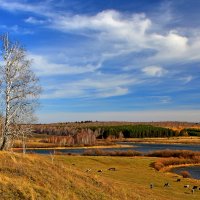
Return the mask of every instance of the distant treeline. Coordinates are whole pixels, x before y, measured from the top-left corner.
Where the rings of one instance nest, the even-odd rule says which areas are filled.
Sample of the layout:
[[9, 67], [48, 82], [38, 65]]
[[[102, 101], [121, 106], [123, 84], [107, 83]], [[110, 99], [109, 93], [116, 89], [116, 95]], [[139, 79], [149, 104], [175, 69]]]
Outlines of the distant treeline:
[[98, 131], [99, 133], [98, 138], [103, 138], [105, 139], [109, 137], [114, 138], [118, 138], [122, 137], [127, 138], [135, 138], [154, 137], [170, 137], [175, 136], [177, 132], [171, 129], [167, 128], [157, 127], [150, 125], [126, 125], [122, 126], [117, 126], [93, 127], [89, 127], [93, 132]]
[[180, 135], [184, 134], [182, 135], [195, 136], [200, 136], [200, 129], [190, 128], [186, 128], [188, 129], [183, 129], [180, 133]]
[[54, 135], [60, 135], [64, 136], [71, 135], [75, 135], [81, 132], [87, 133], [85, 132], [87, 132], [91, 134], [91, 131], [98, 139], [117, 138], [135, 138], [154, 137], [169, 137], [177, 135], [177, 132], [173, 130], [168, 128], [158, 127], [150, 125], [132, 125], [106, 126], [88, 126], [83, 128], [81, 127], [72, 127], [53, 125], [46, 125], [44, 126], [40, 125], [36, 125], [35, 128], [35, 133], [41, 134]]

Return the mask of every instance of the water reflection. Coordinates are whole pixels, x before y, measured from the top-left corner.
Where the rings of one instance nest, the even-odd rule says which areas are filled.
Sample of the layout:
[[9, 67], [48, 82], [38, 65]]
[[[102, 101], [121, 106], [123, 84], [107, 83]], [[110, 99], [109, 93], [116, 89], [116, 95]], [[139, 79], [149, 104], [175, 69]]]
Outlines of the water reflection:
[[[124, 144], [132, 146], [132, 147], [111, 148], [105, 148], [102, 150], [109, 151], [123, 151], [134, 150], [139, 151], [143, 153], [146, 153], [152, 151], [169, 149], [172, 150], [185, 150], [200, 151], [200, 145], [184, 144], [150, 144], [144, 143], [146, 144], [138, 143], [125, 142], [121, 142], [117, 144]], [[86, 149], [84, 148], [68, 148], [66, 149], [58, 149], [60, 150], [54, 149], [27, 149], [27, 152], [31, 152], [41, 154], [48, 154], [56, 152], [59, 152], [69, 154], [83, 154]]]
[[180, 175], [181, 171], [187, 171], [191, 174], [192, 178], [196, 179], [200, 179], [200, 166], [191, 166], [187, 167], [183, 167], [173, 168], [171, 171]]

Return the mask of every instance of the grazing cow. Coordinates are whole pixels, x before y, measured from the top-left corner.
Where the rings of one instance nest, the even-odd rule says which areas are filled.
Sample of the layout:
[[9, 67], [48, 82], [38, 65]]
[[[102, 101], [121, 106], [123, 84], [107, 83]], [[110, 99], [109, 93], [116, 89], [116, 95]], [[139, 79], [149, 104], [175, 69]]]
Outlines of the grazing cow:
[[74, 165], [76, 164], [72, 163], [73, 166], [76, 166]]
[[90, 172], [91, 170], [92, 169], [87, 169], [86, 172]]
[[187, 185], [184, 185], [184, 188], [189, 188], [191, 186]]
[[116, 171], [116, 168], [112, 167], [114, 168], [109, 168], [108, 170], [112, 171]]
[[103, 172], [103, 170], [99, 170], [96, 172]]
[[198, 186], [193, 186], [193, 188], [191, 189], [197, 190], [198, 188]]
[[181, 180], [182, 179], [177, 179], [177, 182], [180, 182]]
[[170, 186], [168, 182], [164, 184], [164, 187], [169, 187]]
[[194, 194], [194, 189], [191, 190], [192, 194]]
[[150, 189], [153, 189], [154, 186], [152, 182], [150, 185]]

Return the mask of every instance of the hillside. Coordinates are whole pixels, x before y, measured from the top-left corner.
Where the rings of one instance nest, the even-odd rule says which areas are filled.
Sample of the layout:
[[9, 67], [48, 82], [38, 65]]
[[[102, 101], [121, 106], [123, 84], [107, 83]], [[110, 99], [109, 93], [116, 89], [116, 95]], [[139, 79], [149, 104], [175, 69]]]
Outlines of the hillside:
[[[196, 191], [193, 195], [190, 190], [186, 189], [183, 186], [187, 184], [191, 185], [199, 185], [200, 181], [189, 179], [182, 179], [180, 183], [175, 181], [179, 176], [174, 174], [161, 172], [156, 171], [151, 165], [158, 158], [138, 157], [106, 157], [102, 156], [98, 157], [70, 156], [41, 156], [32, 154], [23, 156], [22, 154], [17, 154], [0, 152], [0, 190], [1, 200], [63, 200], [67, 199], [74, 200], [143, 200], [166, 200], [170, 198], [170, 200], [177, 200], [181, 199], [188, 200], [200, 198], [200, 191]], [[170, 182], [170, 187], [163, 187], [166, 182]], [[154, 183], [154, 188], [150, 190], [150, 183]], [[108, 170], [111, 166], [117, 170], [112, 171]], [[98, 172], [98, 170], [102, 170], [102, 172]], [[86, 172], [88, 168], [90, 171]]]
[[60, 200], [71, 199], [69, 200], [85, 199], [83, 200], [90, 199], [94, 200], [97, 199], [119, 199], [123, 197], [123, 193], [117, 191], [114, 185], [113, 186], [107, 181], [97, 176], [83, 173], [79, 170], [72, 168], [72, 165], [67, 165], [57, 161], [52, 163], [52, 157], [46, 157], [34, 155], [29, 155], [24, 156], [20, 154], [6, 153], [0, 152], [0, 190], [1, 200], [6, 200], [10, 199], [21, 200], [35, 199], [36, 200], [51, 200], [56, 199]]

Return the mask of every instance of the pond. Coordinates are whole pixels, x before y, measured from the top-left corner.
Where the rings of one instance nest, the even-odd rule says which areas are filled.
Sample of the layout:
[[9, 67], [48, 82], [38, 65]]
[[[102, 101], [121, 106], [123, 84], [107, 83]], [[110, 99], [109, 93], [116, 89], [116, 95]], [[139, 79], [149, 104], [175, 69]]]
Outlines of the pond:
[[[200, 151], [200, 145], [184, 144], [161, 144], [143, 143], [137, 143], [125, 142], [121, 142], [117, 144], [123, 144], [130, 145], [130, 147], [112, 148], [104, 148], [101, 150], [110, 151], [123, 151], [134, 150], [139, 151], [143, 153], [147, 153], [151, 151], [162, 150], [168, 149], [173, 150], [185, 150]], [[27, 149], [26, 152], [29, 153], [29, 152], [41, 154], [48, 154], [56, 152], [59, 152], [69, 154], [83, 154], [86, 149], [79, 147], [81, 148], [75, 148], [57, 149]], [[87, 149], [90, 149], [89, 146]]]
[[200, 179], [200, 166], [189, 166], [187, 167], [182, 167], [174, 168], [171, 170], [172, 172], [180, 175], [181, 171], [188, 171], [191, 175], [192, 178], [196, 179]]
[[186, 144], [161, 144], [145, 143], [135, 143], [129, 142], [126, 142], [122, 143], [118, 143], [120, 144], [124, 144], [131, 145], [135, 146], [134, 150], [135, 150], [145, 153], [152, 151], [163, 150], [167, 149], [174, 150], [187, 150], [196, 151], [200, 151], [200, 145]]

